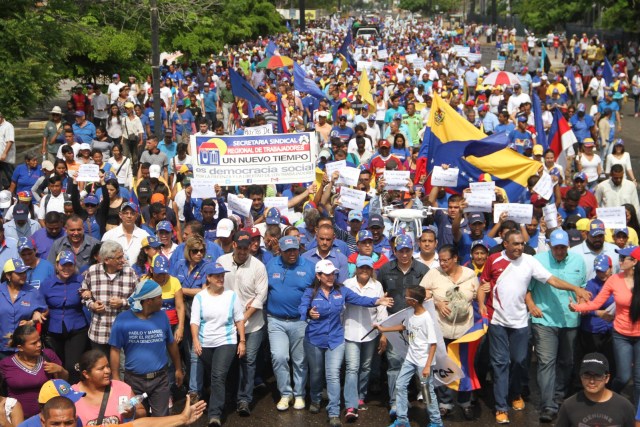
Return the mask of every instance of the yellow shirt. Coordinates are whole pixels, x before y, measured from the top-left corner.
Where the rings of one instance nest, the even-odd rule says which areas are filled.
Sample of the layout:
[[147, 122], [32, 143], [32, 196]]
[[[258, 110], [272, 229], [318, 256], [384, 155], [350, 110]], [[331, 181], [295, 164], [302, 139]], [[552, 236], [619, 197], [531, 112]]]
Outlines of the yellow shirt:
[[[627, 227], [627, 228], [629, 235], [628, 244], [636, 246], [639, 244], [637, 232], [632, 228], [631, 227]], [[613, 229], [607, 228], [605, 231], [605, 241], [610, 243], [614, 243], [613, 234]]]

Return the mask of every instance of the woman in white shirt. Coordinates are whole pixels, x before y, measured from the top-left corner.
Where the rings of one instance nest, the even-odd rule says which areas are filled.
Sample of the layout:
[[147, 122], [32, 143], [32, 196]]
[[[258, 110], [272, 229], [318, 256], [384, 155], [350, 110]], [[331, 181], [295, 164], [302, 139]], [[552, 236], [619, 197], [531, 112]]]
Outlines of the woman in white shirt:
[[132, 163], [130, 158], [123, 155], [123, 149], [121, 144], [117, 143], [112, 148], [112, 157], [107, 161], [111, 166], [111, 170], [116, 176], [119, 185], [123, 186], [128, 189], [132, 188], [133, 177], [132, 168]]
[[594, 140], [591, 138], [585, 138], [583, 141], [582, 153], [579, 154], [577, 158], [577, 166], [578, 172], [583, 172], [586, 174], [588, 182], [588, 189], [592, 190], [597, 184], [599, 175], [603, 172], [602, 167], [602, 162], [600, 156], [594, 152], [595, 144]]
[[122, 137], [122, 122], [119, 107], [115, 104], [110, 105], [109, 115], [107, 121], [107, 133], [113, 142], [120, 142]]
[[209, 426], [220, 426], [225, 400], [227, 374], [236, 355], [241, 358], [245, 356], [245, 348], [244, 311], [234, 291], [224, 289], [224, 278], [227, 271], [217, 263], [207, 263], [202, 269], [202, 273], [206, 278], [206, 287], [193, 298], [190, 324], [194, 351], [211, 372], [211, 391], [208, 409]]
[[626, 172], [626, 177], [634, 182], [636, 182], [635, 176], [633, 172], [629, 153], [625, 151], [624, 143], [622, 139], [615, 139], [613, 146], [612, 153], [607, 156], [606, 161], [606, 173], [610, 174], [611, 167], [616, 164], [621, 164]]
[[500, 86], [495, 86], [492, 91], [492, 93], [489, 97], [488, 102], [490, 110], [488, 110], [494, 114], [498, 115], [499, 112], [498, 109], [500, 103], [503, 99], [502, 90]]
[[[345, 407], [357, 409], [363, 405], [367, 392], [372, 359], [376, 348], [382, 353], [386, 347], [386, 339], [382, 334], [378, 340], [379, 333], [375, 331], [366, 336], [367, 332], [373, 330], [373, 324], [381, 322], [387, 318], [386, 306], [379, 306], [371, 308], [347, 304], [344, 314], [345, 342], [345, 364], [346, 362], [344, 392]], [[359, 295], [375, 298], [384, 297], [384, 291], [381, 284], [373, 278], [373, 258], [366, 256], [357, 257], [355, 277], [345, 280], [343, 285]]]

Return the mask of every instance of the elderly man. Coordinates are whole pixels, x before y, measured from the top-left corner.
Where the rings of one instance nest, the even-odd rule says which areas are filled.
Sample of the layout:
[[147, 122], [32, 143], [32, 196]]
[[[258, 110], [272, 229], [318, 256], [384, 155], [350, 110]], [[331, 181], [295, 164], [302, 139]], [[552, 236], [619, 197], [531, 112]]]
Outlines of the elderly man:
[[178, 346], [174, 339], [168, 317], [162, 310], [162, 289], [158, 283], [152, 280], [146, 280], [137, 284], [134, 292], [128, 299], [130, 310], [120, 313], [114, 321], [109, 340], [110, 348], [110, 362], [113, 380], [120, 380], [120, 349], [124, 350], [126, 380], [136, 395], [144, 393], [148, 395], [147, 401], [153, 417], [166, 416], [169, 410], [169, 401], [171, 396], [167, 368], [169, 354], [175, 370], [175, 380], [178, 387], [182, 385], [184, 375], [182, 370]]
[[96, 128], [94, 124], [86, 119], [85, 112], [80, 110], [75, 112], [75, 122], [72, 127], [74, 135], [81, 140], [81, 143], [85, 143], [89, 144], [96, 139]]
[[90, 262], [91, 253], [93, 249], [100, 241], [84, 233], [84, 224], [82, 218], [74, 214], [69, 217], [65, 222], [65, 230], [66, 234], [54, 241], [49, 250], [47, 258], [50, 263], [55, 264], [57, 254], [64, 250], [69, 250], [76, 254], [76, 264], [79, 269], [86, 267]]
[[120, 214], [121, 223], [120, 225], [106, 232], [103, 236], [102, 241], [111, 240], [118, 242], [124, 248], [126, 259], [129, 265], [133, 265], [136, 261], [141, 248], [142, 239], [150, 236], [147, 232], [136, 226], [136, 222], [138, 215], [138, 208], [136, 204], [130, 202], [126, 202], [121, 205], [119, 216]]
[[[560, 404], [568, 394], [573, 370], [575, 347], [580, 319], [580, 314], [570, 310], [568, 303], [572, 298], [571, 292], [548, 286], [537, 280], [532, 280], [525, 300], [532, 317], [532, 329], [537, 359], [537, 378], [541, 396], [541, 410], [539, 418], [541, 422], [551, 422], [557, 415]], [[550, 251], [542, 252], [535, 256], [547, 270], [555, 274], [560, 279], [579, 287], [584, 287], [586, 283], [586, 267], [581, 255], [569, 252], [569, 237], [566, 231], [557, 228], [550, 235]]]
[[19, 203], [13, 206], [13, 217], [11, 220], [4, 222], [5, 235], [17, 240], [22, 237], [31, 237], [35, 232], [41, 228], [40, 224], [35, 220], [29, 218], [29, 211], [28, 206], [22, 203]]
[[616, 164], [611, 167], [610, 178], [602, 182], [596, 188], [595, 195], [599, 206], [604, 207], [617, 207], [627, 203], [633, 205], [637, 212], [640, 212], [640, 206], [637, 189], [635, 183], [625, 178], [625, 172], [622, 164]]
[[[303, 344], [306, 327], [306, 322], [301, 320], [298, 310], [304, 290], [313, 282], [315, 275], [314, 264], [300, 256], [300, 246], [298, 238], [294, 236], [284, 236], [279, 241], [280, 255], [272, 259], [267, 265], [268, 287], [267, 312], [269, 341], [271, 349], [273, 368], [281, 398], [277, 405], [279, 411], [286, 411], [295, 396], [294, 409], [305, 409], [305, 402], [307, 369]], [[292, 389], [289, 363], [290, 358], [293, 364], [294, 386]], [[318, 414], [320, 407], [309, 408]]]

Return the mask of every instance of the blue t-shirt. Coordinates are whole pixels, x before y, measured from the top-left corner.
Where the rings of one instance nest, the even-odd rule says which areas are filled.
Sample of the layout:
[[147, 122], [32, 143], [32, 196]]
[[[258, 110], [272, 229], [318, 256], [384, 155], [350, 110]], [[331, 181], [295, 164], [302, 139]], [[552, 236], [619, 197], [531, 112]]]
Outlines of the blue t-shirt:
[[570, 118], [569, 123], [571, 124], [574, 134], [579, 142], [581, 142], [586, 138], [591, 136], [590, 130], [595, 124], [592, 117], [589, 115], [585, 115], [581, 121], [577, 113]]
[[26, 164], [22, 163], [17, 166], [12, 174], [11, 181], [16, 183], [16, 193], [27, 190], [30, 191], [38, 179], [42, 174], [41, 166], [39, 164], [34, 168], [29, 168]]
[[139, 375], [158, 371], [162, 369], [168, 364], [167, 345], [174, 342], [173, 336], [167, 314], [161, 311], [155, 312], [147, 319], [139, 319], [130, 309], [118, 315], [115, 320], [112, 327], [109, 342], [111, 346], [124, 350], [126, 356], [125, 361], [125, 369]]
[[582, 206], [577, 206], [576, 209], [572, 210], [573, 211], [568, 211], [563, 207], [559, 207], [557, 210], [563, 219], [565, 219], [569, 216], [573, 215], [577, 215], [581, 217], [582, 218], [587, 218], [587, 215], [585, 211]]
[[49, 261], [45, 259], [41, 259], [37, 266], [33, 269], [27, 270], [27, 277], [26, 284], [30, 285], [36, 289], [39, 289], [41, 284], [49, 277], [55, 276], [55, 269], [53, 265]]
[[520, 130], [516, 129], [509, 134], [508, 139], [510, 144], [510, 148], [517, 149], [518, 153], [523, 154], [525, 150], [525, 148], [533, 146], [533, 139], [532, 134], [528, 131], [521, 132]]
[[[471, 260], [471, 245], [475, 240], [470, 236], [472, 235], [462, 232], [461, 240], [457, 244], [459, 258], [461, 265]], [[498, 243], [492, 238], [485, 235], [480, 239], [476, 240], [481, 240], [490, 248], [494, 247]]]
[[314, 263], [300, 256], [297, 262], [291, 265], [285, 264], [282, 260], [282, 255], [272, 259], [266, 266], [268, 281], [268, 295], [266, 309], [268, 314], [277, 317], [294, 319], [299, 318], [299, 307], [302, 296], [305, 291], [311, 284], [315, 277], [315, 270]]
[[494, 132], [495, 133], [500, 133], [505, 132], [507, 137], [508, 138], [515, 128], [515, 125], [512, 123], [509, 123], [505, 124], [499, 124], [495, 127]]
[[[604, 334], [610, 332], [612, 329], [612, 322], [609, 322], [595, 315], [595, 311], [583, 313], [580, 319], [580, 329], [593, 334]], [[585, 287], [586, 291], [590, 291], [594, 299], [599, 294], [605, 283], [596, 277], [588, 281]], [[611, 294], [599, 309], [601, 310], [606, 309], [614, 303], [614, 298]]]
[[190, 110], [186, 109], [184, 112], [180, 113], [176, 111], [172, 116], [172, 120], [175, 125], [176, 134], [181, 135], [184, 133], [191, 134], [193, 128], [191, 124], [195, 123], [195, 119]]
[[217, 108], [217, 95], [215, 91], [210, 90], [209, 92], [204, 92], [202, 96], [204, 101], [205, 112], [208, 113], [215, 113]]
[[[153, 109], [154, 108], [149, 107], [144, 110], [144, 115], [148, 116], [149, 125], [153, 133], [155, 126], [155, 113]], [[161, 117], [162, 121], [161, 126], [162, 131], [164, 131], [164, 121], [166, 120], [167, 116], [166, 112], [163, 107], [162, 109], [161, 107]]]
[[331, 129], [331, 133], [336, 132], [337, 132], [338, 135], [342, 142], [347, 143], [354, 136], [354, 132], [352, 128], [345, 126], [345, 128], [340, 128], [340, 126], [335, 126]]

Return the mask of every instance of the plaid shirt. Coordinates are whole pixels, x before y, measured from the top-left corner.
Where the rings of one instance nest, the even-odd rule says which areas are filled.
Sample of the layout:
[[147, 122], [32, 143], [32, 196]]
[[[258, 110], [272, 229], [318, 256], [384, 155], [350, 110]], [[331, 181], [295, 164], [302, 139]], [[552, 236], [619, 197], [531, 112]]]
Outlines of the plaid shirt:
[[[82, 284], [82, 289], [89, 289], [92, 293], [94, 299], [103, 302], [107, 310], [103, 313], [93, 313], [92, 319], [88, 334], [91, 341], [100, 344], [108, 344], [112, 325], [117, 315], [128, 308], [127, 298], [133, 293], [137, 282], [137, 276], [131, 267], [125, 265], [122, 270], [117, 273], [113, 280], [108, 277], [103, 264], [95, 264], [88, 269]], [[110, 309], [108, 300], [113, 297], [121, 298], [125, 300], [125, 305], [119, 309]], [[88, 300], [86, 302], [88, 307], [94, 300]]]

